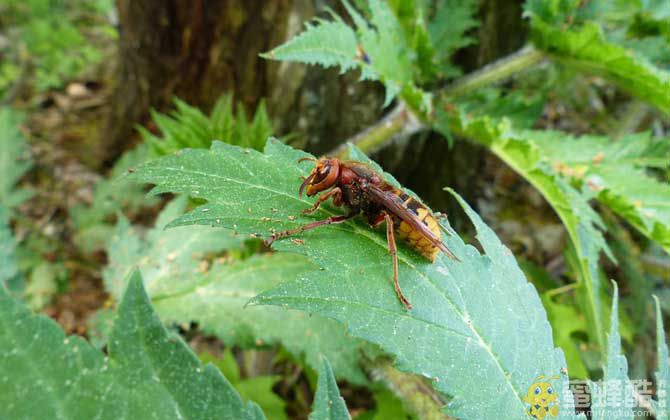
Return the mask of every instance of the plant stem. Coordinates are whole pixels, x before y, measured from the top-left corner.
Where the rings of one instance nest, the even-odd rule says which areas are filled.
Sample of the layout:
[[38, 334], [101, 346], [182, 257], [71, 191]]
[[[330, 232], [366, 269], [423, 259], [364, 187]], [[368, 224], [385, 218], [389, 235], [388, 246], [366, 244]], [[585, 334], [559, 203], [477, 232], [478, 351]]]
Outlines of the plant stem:
[[578, 287], [580, 285], [577, 283], [570, 283], [570, 284], [547, 291], [546, 294], [548, 296], [553, 296], [567, 292], [574, 289]]
[[543, 61], [546, 57], [544, 53], [530, 46], [527, 46], [512, 54], [487, 65], [476, 71], [460, 78], [450, 85], [440, 92], [450, 96], [458, 96], [466, 94], [485, 86], [501, 81], [511, 76]]
[[381, 120], [352, 137], [329, 154], [340, 157], [346, 152], [346, 147], [347, 143], [351, 143], [355, 145], [365, 153], [368, 154], [380, 149], [387, 141], [398, 136], [409, 136], [425, 128], [419, 120], [408, 108], [404, 101], [401, 101], [385, 116]]
[[[399, 136], [408, 136], [428, 128], [410, 109], [402, 99], [389, 113], [376, 123], [350, 138], [329, 154], [336, 156], [342, 156], [346, 150], [346, 144], [350, 142], [366, 153], [371, 153], [382, 148], [387, 142]], [[472, 73], [462, 77], [450, 85], [436, 93], [451, 96], [458, 96], [463, 95], [490, 84], [499, 82], [533, 65], [540, 63], [545, 58], [545, 54], [530, 46], [526, 46], [520, 50], [496, 61]]]
[[644, 102], [637, 100], [633, 100], [627, 106], [619, 123], [615, 125], [614, 130], [612, 130], [612, 137], [617, 140], [626, 135], [635, 132], [649, 112], [650, 110], [649, 106]]
[[416, 375], [404, 373], [399, 371], [392, 366], [391, 362], [387, 360], [373, 362], [369, 371], [371, 378], [384, 382], [391, 391], [403, 402], [405, 409], [418, 418], [428, 420], [455, 420], [454, 418], [447, 415], [441, 409], [445, 404], [441, 396], [428, 384], [420, 377]]

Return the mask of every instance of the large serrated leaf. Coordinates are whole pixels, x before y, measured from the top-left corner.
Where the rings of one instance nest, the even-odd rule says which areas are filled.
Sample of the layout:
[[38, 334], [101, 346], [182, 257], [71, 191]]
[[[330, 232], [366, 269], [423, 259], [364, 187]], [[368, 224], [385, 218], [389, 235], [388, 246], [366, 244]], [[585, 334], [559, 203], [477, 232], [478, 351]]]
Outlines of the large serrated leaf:
[[[383, 233], [374, 231], [359, 220], [303, 233], [299, 239], [305, 242], [279, 241], [274, 245], [278, 250], [303, 254], [320, 267], [257, 297], [254, 302], [292, 307], [329, 316], [346, 324], [352, 334], [378, 344], [394, 356], [400, 368], [432, 378], [437, 389], [454, 397], [448, 409], [457, 416], [467, 418], [521, 418], [527, 410], [522, 398], [532, 380], [539, 375], [557, 374], [566, 365], [562, 352], [554, 347], [548, 322], [537, 293], [526, 280], [510, 252], [469, 207], [463, 203], [479, 233], [479, 240], [487, 253], [483, 255], [457, 237], [446, 238], [447, 244], [462, 261], [457, 263], [441, 255], [433, 265], [403, 245], [399, 245], [400, 283], [415, 309], [408, 312], [397, 300], [391, 284], [391, 263]], [[175, 220], [171, 225], [203, 224], [233, 228], [239, 232], [262, 236], [337, 213], [332, 207], [324, 206], [311, 217], [300, 215], [300, 211], [312, 205], [315, 200], [297, 197], [298, 177], [308, 175], [309, 163], [296, 164], [297, 158], [310, 156], [270, 140], [263, 154], [216, 142], [210, 151], [190, 150], [141, 165], [130, 177], [140, 181], [155, 184], [153, 192], [180, 192], [207, 200], [207, 204]], [[571, 395], [561, 395], [562, 418], [574, 418]]]
[[469, 45], [475, 42], [473, 38], [464, 34], [476, 27], [479, 23], [474, 17], [477, 10], [478, 2], [470, 0], [440, 0], [435, 2], [435, 9], [434, 14], [428, 26], [428, 29], [432, 43], [435, 47], [435, 55], [434, 60], [441, 66], [441, 70], [446, 77], [455, 76], [459, 75], [460, 71], [449, 62], [452, 54], [458, 49]]
[[566, 30], [562, 27], [550, 25], [538, 18], [534, 18], [531, 25], [533, 42], [536, 47], [547, 52], [555, 59], [569, 66], [606, 78], [631, 94], [653, 105], [667, 114], [670, 113], [670, 73], [651, 64], [645, 57], [639, 56], [633, 51], [607, 41], [600, 26], [593, 22], [588, 22], [580, 28], [573, 28]]
[[342, 73], [358, 67], [359, 63], [356, 59], [357, 42], [355, 32], [335, 14], [332, 21], [320, 20], [305, 24], [305, 31], [295, 37], [288, 42], [275, 48], [271, 51], [262, 55], [264, 58], [300, 62], [308, 64], [317, 64], [327, 68], [339, 66]]
[[167, 223], [184, 213], [188, 197], [180, 197], [169, 204], [160, 214], [155, 227], [142, 236], [122, 218], [108, 247], [109, 264], [103, 274], [107, 290], [118, 299], [125, 287], [127, 274], [136, 266], [141, 271], [144, 283], [157, 311], [163, 320], [183, 324], [196, 321], [201, 329], [222, 339], [226, 345], [248, 347], [281, 344], [298, 358], [303, 357], [313, 369], [319, 370], [321, 353], [331, 360], [338, 376], [358, 385], [367, 381], [359, 366], [360, 352], [366, 347], [362, 341], [352, 338], [338, 322], [319, 316], [308, 316], [305, 312], [268, 307], [244, 307], [248, 301], [259, 293], [275, 286], [284, 278], [293, 278], [315, 268], [305, 258], [284, 254], [256, 256], [232, 263], [223, 263], [215, 260], [210, 266], [203, 255], [240, 248], [241, 239], [229, 230], [198, 226], [180, 227], [165, 229]]
[[203, 366], [180, 338], [168, 332], [155, 314], [143, 289], [139, 273], [135, 271], [123, 297], [108, 345], [108, 358], [80, 337], [67, 337], [54, 321], [34, 314], [0, 289], [0, 405], [6, 418], [63, 419], [93, 419], [183, 418], [265, 419], [257, 405], [243, 403], [237, 393], [213, 365]]
[[369, 0], [370, 22], [366, 21], [356, 9], [350, 5], [348, 1], [342, 0], [356, 27], [356, 31], [344, 23], [342, 19], [333, 13], [333, 21], [317, 20], [312, 24], [306, 24], [306, 30], [284, 44], [263, 55], [263, 57], [276, 60], [294, 61], [309, 64], [319, 64], [325, 67], [339, 66], [342, 72], [357, 68], [361, 70], [361, 79], [380, 80], [386, 88], [385, 106], [404, 89], [414, 93], [418, 90], [413, 86], [411, 54], [405, 36], [398, 20], [386, 2], [378, 0]]
[[578, 276], [582, 283], [582, 289], [586, 297], [586, 315], [593, 338], [604, 349], [603, 309], [600, 300], [601, 287], [598, 270], [599, 252], [604, 251], [611, 255], [600, 230], [604, 227], [601, 219], [588, 204], [588, 197], [575, 189], [545, 162], [538, 146], [533, 142], [532, 137], [521, 132], [515, 131], [508, 119], [494, 120], [486, 116], [468, 118], [458, 112], [450, 114], [439, 112], [438, 123], [453, 133], [473, 140], [486, 146], [513, 169], [531, 183], [545, 198], [554, 209], [565, 226], [578, 257]]
[[596, 192], [598, 200], [608, 206], [646, 236], [656, 241], [670, 254], [670, 185], [659, 181], [649, 176], [644, 170], [648, 167], [664, 168], [670, 166], [670, 149], [667, 145], [668, 139], [654, 139], [648, 134], [638, 134], [627, 136], [617, 141], [601, 136], [584, 136], [577, 138], [562, 133], [550, 131], [545, 132], [534, 131], [526, 133], [526, 137], [531, 138], [540, 148], [544, 158], [559, 172], [585, 183]]

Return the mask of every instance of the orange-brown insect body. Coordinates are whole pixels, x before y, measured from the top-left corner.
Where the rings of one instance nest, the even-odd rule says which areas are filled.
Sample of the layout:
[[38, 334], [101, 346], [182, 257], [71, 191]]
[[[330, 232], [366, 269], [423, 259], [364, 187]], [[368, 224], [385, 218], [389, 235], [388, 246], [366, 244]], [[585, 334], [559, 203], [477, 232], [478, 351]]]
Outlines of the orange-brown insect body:
[[301, 185], [299, 191], [300, 196], [306, 190], [308, 197], [322, 193], [312, 208], [304, 210], [303, 213], [310, 214], [317, 210], [322, 202], [332, 198], [333, 205], [346, 207], [348, 211], [347, 215], [335, 216], [308, 224], [292, 230], [274, 234], [265, 242], [269, 244], [279, 238], [288, 236], [324, 225], [340, 223], [359, 214], [363, 215], [372, 227], [376, 227], [385, 221], [387, 226], [387, 238], [389, 250], [393, 257], [394, 269], [394, 287], [399, 298], [409, 310], [411, 305], [401, 292], [398, 282], [398, 265], [394, 233], [426, 258], [433, 262], [440, 251], [444, 252], [452, 258], [457, 259], [442, 242], [440, 227], [430, 210], [421, 203], [401, 190], [384, 181], [380, 175], [367, 165], [356, 161], [344, 161], [334, 158], [323, 158], [319, 160], [304, 157], [302, 160], [313, 160], [317, 164]]
[[[437, 255], [441, 250], [436, 246], [420, 231], [400, 219], [396, 217], [394, 219], [394, 226], [399, 238], [403, 239], [425, 257], [433, 263]], [[398, 196], [407, 210], [415, 214], [437, 238], [441, 240], [441, 232], [437, 221], [428, 209], [418, 201], [404, 193], [398, 190], [394, 190], [394, 194]]]
[[[441, 240], [441, 233], [438, 223], [430, 211], [421, 203], [401, 190], [387, 183], [367, 165], [354, 161], [340, 161], [341, 176], [339, 185], [343, 192], [343, 204], [354, 211], [360, 211], [372, 227], [377, 227], [384, 219], [381, 211], [388, 210], [388, 206], [386, 202], [370, 195], [368, 191], [371, 185], [378, 186], [380, 190], [386, 193], [385, 200], [391, 200], [405, 211], [416, 216], [423, 224], [437, 239]], [[434, 261], [440, 250], [421, 230], [411, 225], [394, 212], [390, 212], [393, 220], [393, 228], [399, 238], [404, 240], [412, 247], [430, 261]]]

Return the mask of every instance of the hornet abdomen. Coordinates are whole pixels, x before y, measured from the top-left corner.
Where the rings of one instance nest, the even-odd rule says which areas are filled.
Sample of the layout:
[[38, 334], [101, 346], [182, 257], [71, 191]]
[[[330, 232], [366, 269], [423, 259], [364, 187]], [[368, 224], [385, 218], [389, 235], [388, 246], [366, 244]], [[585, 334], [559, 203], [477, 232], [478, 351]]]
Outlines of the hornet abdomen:
[[[396, 234], [399, 238], [404, 240], [412, 247], [429, 260], [433, 262], [440, 251], [440, 249], [436, 246], [418, 230], [398, 217], [394, 215], [394, 226]], [[393, 193], [402, 201], [402, 205], [410, 212], [416, 215], [427, 228], [439, 239], [441, 239], [441, 233], [439, 225], [437, 221], [430, 211], [422, 204], [415, 199], [400, 190], [394, 190]]]

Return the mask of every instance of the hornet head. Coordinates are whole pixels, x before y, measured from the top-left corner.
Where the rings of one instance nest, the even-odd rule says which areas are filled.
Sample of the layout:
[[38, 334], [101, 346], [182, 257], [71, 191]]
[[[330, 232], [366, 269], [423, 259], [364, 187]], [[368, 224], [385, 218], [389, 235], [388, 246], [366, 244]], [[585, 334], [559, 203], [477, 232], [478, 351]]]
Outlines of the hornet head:
[[309, 157], [299, 159], [299, 163], [305, 160], [309, 160], [315, 162], [315, 166], [307, 178], [305, 178], [299, 190], [299, 196], [302, 196], [303, 191], [307, 188], [306, 193], [310, 197], [320, 192], [335, 186], [338, 180], [340, 171], [340, 161], [336, 158], [325, 158], [317, 159]]

